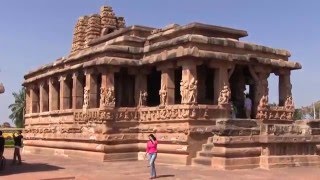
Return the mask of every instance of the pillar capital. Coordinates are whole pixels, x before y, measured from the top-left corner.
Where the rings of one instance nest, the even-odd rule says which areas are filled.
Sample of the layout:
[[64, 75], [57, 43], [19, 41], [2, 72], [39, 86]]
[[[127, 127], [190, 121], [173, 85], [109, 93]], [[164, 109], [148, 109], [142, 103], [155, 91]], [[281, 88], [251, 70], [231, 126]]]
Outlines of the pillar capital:
[[120, 70], [120, 68], [119, 67], [111, 66], [101, 66], [96, 68], [97, 72], [104, 74], [108, 73], [112, 73], [119, 72]]
[[74, 79], [78, 77], [79, 76], [79, 72], [73, 72], [72, 75], [72, 79]]
[[48, 80], [43, 80], [39, 82], [39, 87], [42, 88], [46, 86], [47, 84], [48, 86]]
[[169, 69], [173, 69], [177, 66], [173, 65], [175, 64], [171, 62], [166, 62], [168, 63], [161, 64], [157, 66], [157, 70], [159, 71], [163, 71]]
[[180, 60], [177, 62], [177, 66], [192, 67], [197, 66], [203, 64], [203, 61], [202, 60], [192, 59], [188, 59], [184, 60]]
[[291, 71], [288, 69], [279, 69], [274, 72], [277, 76], [283, 75], [287, 75], [290, 76], [291, 75]]
[[90, 74], [95, 74], [96, 70], [95, 68], [86, 68], [88, 69], [84, 69], [84, 74], [86, 75], [90, 75], [88, 74], [92, 75]]
[[67, 79], [67, 75], [65, 74], [61, 75], [60, 75], [58, 80], [61, 82], [61, 81], [65, 81]]

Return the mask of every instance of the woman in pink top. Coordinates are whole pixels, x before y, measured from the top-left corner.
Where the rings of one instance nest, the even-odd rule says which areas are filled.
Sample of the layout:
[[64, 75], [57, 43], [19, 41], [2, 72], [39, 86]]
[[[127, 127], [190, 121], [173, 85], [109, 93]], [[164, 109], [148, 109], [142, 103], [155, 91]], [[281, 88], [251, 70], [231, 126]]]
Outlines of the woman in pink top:
[[148, 136], [149, 140], [147, 143], [146, 151], [146, 155], [148, 155], [149, 163], [151, 170], [151, 175], [150, 179], [155, 179], [156, 177], [155, 161], [157, 156], [157, 146], [158, 142], [156, 138], [153, 134], [151, 134]]

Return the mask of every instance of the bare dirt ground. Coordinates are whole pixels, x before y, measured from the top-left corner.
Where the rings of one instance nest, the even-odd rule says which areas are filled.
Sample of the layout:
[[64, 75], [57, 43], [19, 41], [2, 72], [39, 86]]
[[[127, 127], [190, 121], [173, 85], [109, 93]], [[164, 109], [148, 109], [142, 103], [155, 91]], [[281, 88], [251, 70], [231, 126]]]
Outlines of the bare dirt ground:
[[[83, 180], [141, 180], [149, 178], [149, 171], [146, 161], [114, 162], [96, 162], [92, 160], [76, 159], [66, 158], [58, 156], [30, 155], [23, 155], [23, 165], [11, 165], [11, 161], [13, 153], [12, 149], [5, 149], [5, 155], [7, 162], [6, 169], [0, 172], [0, 179], [3, 180], [55, 180], [73, 180], [71, 179]], [[216, 170], [206, 167], [183, 166], [175, 165], [157, 164], [157, 171], [158, 179], [163, 180], [169, 180], [173, 179], [178, 180], [211, 180], [218, 179], [233, 180], [265, 179], [306, 180], [320, 180], [320, 171], [319, 167], [304, 167], [286, 168], [267, 170], [258, 169], [248, 170], [238, 170], [228, 171]]]

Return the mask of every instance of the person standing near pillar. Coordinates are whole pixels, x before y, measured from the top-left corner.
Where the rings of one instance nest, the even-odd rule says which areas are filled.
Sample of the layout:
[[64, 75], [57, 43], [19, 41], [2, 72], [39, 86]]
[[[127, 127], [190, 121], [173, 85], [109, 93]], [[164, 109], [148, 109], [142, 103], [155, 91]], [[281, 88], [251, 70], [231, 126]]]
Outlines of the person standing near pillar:
[[249, 94], [246, 94], [246, 96], [244, 104], [245, 111], [246, 117], [247, 119], [251, 119], [252, 104], [252, 100], [250, 99]]
[[12, 164], [15, 164], [17, 157], [19, 162], [18, 164], [21, 165], [21, 159], [20, 150], [22, 147], [22, 141], [23, 137], [22, 135], [22, 131], [18, 131], [18, 136], [14, 136], [16, 135], [13, 133], [14, 145], [14, 155], [13, 159]]

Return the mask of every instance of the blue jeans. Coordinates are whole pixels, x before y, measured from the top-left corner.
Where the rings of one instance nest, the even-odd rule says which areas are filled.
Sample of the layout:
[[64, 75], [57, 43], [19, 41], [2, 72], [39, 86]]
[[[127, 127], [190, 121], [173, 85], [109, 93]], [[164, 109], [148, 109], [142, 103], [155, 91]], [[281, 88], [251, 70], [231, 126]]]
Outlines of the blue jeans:
[[149, 163], [151, 170], [151, 177], [156, 177], [156, 176], [155, 161], [157, 157], [157, 153], [150, 153], [149, 156]]

